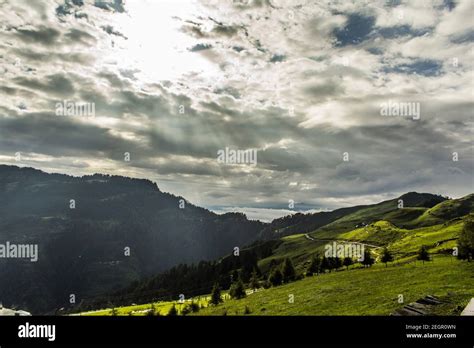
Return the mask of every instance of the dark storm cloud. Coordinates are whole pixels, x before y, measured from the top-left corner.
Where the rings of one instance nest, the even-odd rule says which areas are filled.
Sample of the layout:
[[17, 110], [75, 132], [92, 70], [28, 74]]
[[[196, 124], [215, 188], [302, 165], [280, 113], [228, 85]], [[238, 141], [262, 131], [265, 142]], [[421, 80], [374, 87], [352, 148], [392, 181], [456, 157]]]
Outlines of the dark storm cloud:
[[334, 97], [332, 96], [343, 94], [344, 90], [343, 86], [334, 79], [328, 79], [327, 81], [323, 81], [313, 84], [307, 85], [304, 89], [304, 93], [313, 100], [317, 101], [318, 100], [323, 100], [329, 97]]
[[50, 45], [56, 44], [61, 34], [58, 30], [44, 26], [40, 26], [39, 28], [30, 29], [24, 28], [14, 28], [16, 35], [19, 39], [26, 43], [33, 44], [42, 44], [48, 46], [52, 46]]
[[276, 148], [270, 148], [272, 149], [263, 150], [258, 152], [258, 158], [259, 164], [262, 168], [269, 169], [273, 171], [287, 171], [303, 173], [312, 171], [314, 167], [314, 163], [311, 163], [311, 159], [304, 155], [298, 152], [286, 149]]
[[48, 62], [52, 63], [57, 62], [67, 62], [81, 64], [89, 64], [93, 63], [96, 59], [96, 57], [90, 54], [84, 53], [72, 53], [44, 52], [40, 52], [33, 50], [30, 48], [14, 48], [13, 51], [16, 55], [26, 59], [29, 64], [36, 64], [44, 62]]
[[92, 35], [85, 31], [73, 28], [68, 31], [65, 35], [66, 39], [67, 37], [71, 42], [80, 43], [86, 45], [92, 45], [96, 43], [96, 38]]
[[[77, 157], [108, 157], [123, 158], [123, 151], [137, 149], [134, 144], [118, 137], [111, 135], [107, 129], [77, 122], [73, 117], [57, 116], [52, 112], [50, 113], [29, 113], [20, 117], [0, 117], [0, 148], [4, 151], [8, 151], [13, 153], [17, 151], [42, 153], [54, 156], [64, 156], [71, 155]], [[15, 116], [14, 112], [10, 111], [8, 116]]]
[[63, 74], [57, 73], [58, 74], [48, 75], [43, 79], [20, 77], [16, 77], [13, 81], [17, 84], [24, 87], [36, 90], [40, 92], [48, 92], [54, 95], [59, 96], [71, 96], [74, 94], [75, 90], [74, 86], [70, 79]]
[[218, 35], [231, 36], [235, 35], [238, 32], [238, 28], [233, 26], [217, 25], [212, 31]]

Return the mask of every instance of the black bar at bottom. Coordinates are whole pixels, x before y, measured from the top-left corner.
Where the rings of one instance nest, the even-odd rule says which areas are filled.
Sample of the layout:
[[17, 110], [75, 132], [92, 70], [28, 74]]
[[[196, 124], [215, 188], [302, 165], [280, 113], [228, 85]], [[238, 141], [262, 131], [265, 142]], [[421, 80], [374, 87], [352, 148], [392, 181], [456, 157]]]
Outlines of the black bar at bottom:
[[[452, 346], [474, 346], [474, 317], [254, 317], [247, 317], [0, 317], [0, 347], [5, 348], [18, 345], [53, 346], [58, 344], [127, 345], [133, 346], [149, 344], [216, 344], [221, 345], [236, 344], [240, 345], [253, 344], [283, 344], [291, 346], [299, 344], [350, 345], [395, 345], [404, 344], [418, 346], [422, 345], [431, 346], [440, 344]], [[32, 325], [55, 325], [55, 334], [54, 341], [46, 338], [19, 337], [20, 328], [25, 333], [27, 328], [31, 329]], [[39, 332], [45, 328], [34, 327], [33, 334]]]

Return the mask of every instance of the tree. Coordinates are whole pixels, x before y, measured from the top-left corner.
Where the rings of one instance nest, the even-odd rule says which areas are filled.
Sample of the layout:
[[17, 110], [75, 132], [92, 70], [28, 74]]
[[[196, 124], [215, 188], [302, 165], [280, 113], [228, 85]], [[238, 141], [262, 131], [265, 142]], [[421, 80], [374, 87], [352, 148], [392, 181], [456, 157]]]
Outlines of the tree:
[[428, 246], [422, 245], [418, 252], [418, 256], [417, 259], [423, 261], [423, 265], [425, 261], [430, 261], [430, 258], [427, 247]]
[[156, 309], [155, 305], [152, 303], [150, 307], [150, 309], [147, 314], [147, 316], [155, 316], [157, 312]]
[[283, 280], [286, 283], [295, 280], [296, 274], [294, 267], [291, 260], [288, 258], [286, 258], [284, 262], [282, 270]]
[[177, 310], [175, 306], [175, 304], [173, 304], [173, 305], [170, 309], [167, 315], [170, 316], [177, 316], [178, 314]]
[[364, 252], [364, 256], [362, 261], [361, 259], [361, 263], [365, 266], [363, 267], [370, 267], [374, 264], [375, 260], [373, 258], [369, 249], [366, 249]]
[[343, 260], [343, 264], [346, 268], [348, 270], [350, 265], [354, 264], [353, 263], [353, 262], [352, 258], [348, 257], [345, 257]]
[[321, 260], [319, 256], [314, 256], [316, 257], [313, 257], [306, 273], [309, 276], [313, 275], [315, 273], [319, 273], [320, 271]]
[[279, 268], [275, 267], [271, 272], [269, 277], [269, 281], [273, 286], [277, 286], [282, 284], [283, 278], [283, 276]]
[[462, 230], [458, 240], [458, 258], [462, 260], [467, 260], [470, 262], [474, 257], [474, 219], [470, 219], [466, 220], [464, 224], [463, 230]]
[[246, 294], [242, 280], [240, 278], [235, 282], [233, 283], [231, 287], [229, 292], [230, 296], [234, 299], [240, 299], [246, 297]]
[[387, 268], [387, 263], [393, 261], [393, 257], [391, 253], [389, 252], [387, 247], [386, 246], [383, 250], [381, 258], [381, 261], [385, 264]]
[[254, 270], [251, 277], [249, 287], [254, 290], [258, 289], [260, 286], [258, 276], [256, 270]]
[[217, 305], [222, 302], [221, 294], [221, 290], [219, 284], [217, 283], [215, 283], [211, 293], [211, 298], [210, 303], [214, 305]]
[[324, 257], [321, 259], [320, 267], [320, 271], [324, 273], [327, 270], [331, 268], [331, 266], [330, 262], [326, 256], [322, 256]]
[[334, 269], [336, 270], [342, 266], [342, 262], [340, 258], [338, 257], [330, 257], [329, 259], [328, 257], [329, 264], [329, 268], [330, 270]]

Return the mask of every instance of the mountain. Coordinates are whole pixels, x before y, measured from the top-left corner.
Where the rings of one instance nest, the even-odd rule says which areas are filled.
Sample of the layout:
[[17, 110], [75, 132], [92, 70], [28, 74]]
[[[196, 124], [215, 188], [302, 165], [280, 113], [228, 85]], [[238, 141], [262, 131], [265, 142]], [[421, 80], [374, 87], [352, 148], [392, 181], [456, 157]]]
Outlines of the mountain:
[[44, 313], [68, 305], [72, 293], [76, 302], [122, 287], [149, 275], [164, 271], [177, 264], [216, 259], [231, 252], [235, 246], [242, 247], [256, 240], [264, 224], [257, 221], [249, 221], [244, 214], [234, 213], [219, 215], [186, 202], [183, 198], [160, 191], [156, 184], [148, 180], [96, 174], [91, 176], [75, 177], [59, 174], [49, 174], [35, 169], [0, 165], [0, 244], [38, 244], [38, 262], [22, 259], [0, 258], [0, 301], [7, 306], [18, 306], [34, 313]]
[[[399, 208], [399, 201], [403, 201], [403, 207], [424, 208], [430, 208], [446, 200], [446, 198], [440, 196], [427, 193], [422, 193], [410, 192], [403, 195], [398, 198], [371, 205], [363, 205], [338, 209], [328, 212], [321, 212], [310, 214], [305, 214], [299, 213], [287, 216], [274, 220], [261, 231], [261, 239], [271, 239], [278, 238], [297, 233], [307, 233], [316, 230], [325, 226], [332, 232], [349, 228], [361, 223], [366, 223], [379, 220], [386, 214], [391, 212], [392, 216], [387, 219], [396, 223], [403, 223], [408, 220], [406, 215], [407, 211]], [[425, 211], [415, 209], [407, 213], [417, 217]], [[402, 215], [399, 214], [403, 211]]]

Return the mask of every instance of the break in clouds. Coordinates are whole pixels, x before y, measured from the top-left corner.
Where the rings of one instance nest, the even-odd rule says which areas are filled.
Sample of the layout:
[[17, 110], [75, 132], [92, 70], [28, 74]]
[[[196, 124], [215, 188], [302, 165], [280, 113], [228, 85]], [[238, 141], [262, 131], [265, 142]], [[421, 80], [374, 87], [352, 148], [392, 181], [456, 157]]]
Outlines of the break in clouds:
[[[457, 197], [473, 192], [473, 80], [472, 71], [474, 48], [473, 4], [472, 0], [358, 1], [314, 1], [298, 0], [184, 1], [0, 0], [0, 162], [77, 175], [103, 173], [150, 178], [163, 190], [182, 195], [191, 202], [219, 212], [244, 211], [250, 218], [267, 220], [299, 210], [323, 210], [392, 198], [408, 191], [428, 192]], [[254, 149], [257, 162], [236, 164], [218, 162], [218, 152]], [[94, 108], [94, 116], [76, 111], [81, 107]]]

